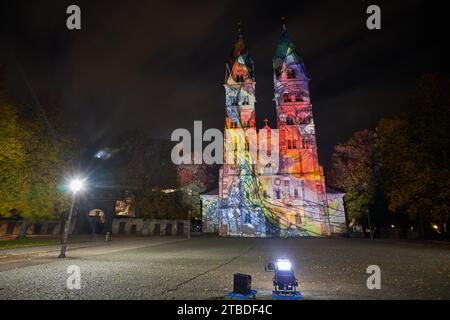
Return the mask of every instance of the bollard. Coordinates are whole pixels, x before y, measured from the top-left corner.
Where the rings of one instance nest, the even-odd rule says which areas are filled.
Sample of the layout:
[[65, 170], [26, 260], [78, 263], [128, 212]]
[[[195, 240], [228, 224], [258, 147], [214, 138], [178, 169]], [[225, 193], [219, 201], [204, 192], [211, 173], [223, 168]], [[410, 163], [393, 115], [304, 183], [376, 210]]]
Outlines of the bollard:
[[105, 242], [106, 242], [110, 241], [109, 236], [110, 238], [110, 232], [107, 232], [106, 235]]

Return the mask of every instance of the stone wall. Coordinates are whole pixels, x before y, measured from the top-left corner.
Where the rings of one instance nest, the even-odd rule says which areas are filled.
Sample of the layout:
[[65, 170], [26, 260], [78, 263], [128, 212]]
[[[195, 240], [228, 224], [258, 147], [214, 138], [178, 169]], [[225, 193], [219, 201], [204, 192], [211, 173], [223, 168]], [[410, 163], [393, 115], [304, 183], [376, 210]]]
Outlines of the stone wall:
[[187, 235], [188, 229], [189, 227], [188, 220], [157, 219], [128, 218], [114, 218], [112, 226], [112, 235], [129, 235], [152, 236], [183, 236]]
[[[62, 230], [61, 223], [58, 221], [45, 221], [47, 222], [35, 223], [29, 223], [27, 227], [27, 235], [57, 235], [61, 234]], [[22, 221], [18, 220], [0, 220], [0, 236], [13, 235], [18, 235], [21, 229]], [[75, 222], [71, 226], [71, 234], [75, 227]]]
[[[112, 225], [112, 234], [119, 235], [134, 235], [147, 236], [159, 235], [161, 236], [170, 235], [177, 236], [175, 235], [183, 236], [187, 235], [189, 225], [187, 220], [178, 220], [164, 219], [154, 220], [138, 218], [114, 218]], [[27, 227], [27, 235], [51, 235], [55, 236], [61, 234], [63, 230], [63, 225], [58, 221], [50, 221], [33, 224], [31, 222]], [[21, 227], [22, 221], [18, 220], [0, 220], [0, 236], [5, 236], [9, 235], [14, 236], [18, 235]], [[70, 234], [73, 234], [76, 229], [77, 220], [73, 218], [70, 228]]]

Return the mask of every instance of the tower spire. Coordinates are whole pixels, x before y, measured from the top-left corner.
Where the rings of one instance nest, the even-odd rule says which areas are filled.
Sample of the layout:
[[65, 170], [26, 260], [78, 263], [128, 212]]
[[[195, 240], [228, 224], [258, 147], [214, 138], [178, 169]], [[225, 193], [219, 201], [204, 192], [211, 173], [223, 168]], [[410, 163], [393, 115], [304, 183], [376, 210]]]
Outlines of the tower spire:
[[254, 65], [253, 60], [247, 50], [247, 46], [243, 34], [242, 28], [242, 24], [239, 20], [236, 24], [237, 32], [237, 36], [235, 40], [234, 44], [227, 62], [226, 67], [225, 82], [227, 82], [231, 74], [236, 82], [236, 73], [237, 69], [234, 70], [236, 65], [241, 65], [240, 69], [245, 68], [246, 70], [242, 72], [248, 75], [247, 76], [243, 75], [245, 79], [246, 77], [253, 78], [254, 76]]
[[240, 21], [238, 21], [237, 24], [236, 23], [238, 37], [243, 37], [242, 24], [242, 22]]
[[286, 31], [287, 27], [286, 29], [286, 17], [282, 16], [281, 19], [283, 31]]

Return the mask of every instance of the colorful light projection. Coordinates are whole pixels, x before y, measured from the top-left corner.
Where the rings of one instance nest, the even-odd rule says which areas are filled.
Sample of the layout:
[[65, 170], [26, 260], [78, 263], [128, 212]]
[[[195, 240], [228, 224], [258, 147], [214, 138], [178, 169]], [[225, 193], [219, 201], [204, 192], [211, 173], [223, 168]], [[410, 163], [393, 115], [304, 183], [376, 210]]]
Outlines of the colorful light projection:
[[[277, 164], [259, 162], [255, 165], [251, 158], [252, 154], [246, 146], [244, 156], [239, 158], [237, 144], [250, 130], [255, 131], [255, 86], [253, 61], [248, 52], [242, 34], [239, 35], [226, 66], [225, 82], [226, 104], [226, 124], [227, 140], [225, 144], [225, 155], [233, 154], [236, 163], [225, 162], [219, 173], [219, 193], [217, 197], [203, 196], [203, 210], [204, 232], [218, 231], [222, 236], [253, 236], [260, 237], [271, 236], [290, 237], [313, 236], [323, 236], [344, 231], [346, 225], [342, 202], [342, 194], [328, 196], [326, 191], [323, 170], [318, 161], [315, 131], [309, 94], [308, 77], [303, 63], [285, 29], [282, 34], [273, 59], [275, 98], [277, 113], [277, 128], [279, 132], [279, 150], [258, 149], [258, 152], [276, 152], [279, 160]], [[270, 129], [266, 123], [265, 129], [270, 133], [259, 131], [256, 139], [271, 140]]]

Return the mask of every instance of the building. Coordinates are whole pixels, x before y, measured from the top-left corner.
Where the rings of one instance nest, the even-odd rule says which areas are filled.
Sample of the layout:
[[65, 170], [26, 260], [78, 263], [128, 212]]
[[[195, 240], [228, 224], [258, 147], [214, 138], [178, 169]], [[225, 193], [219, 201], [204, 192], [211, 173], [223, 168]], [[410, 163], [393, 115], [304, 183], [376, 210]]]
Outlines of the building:
[[284, 25], [283, 30], [273, 58], [274, 86], [274, 98], [277, 115], [276, 131], [268, 126], [267, 121], [262, 129], [256, 130], [255, 111], [256, 93], [255, 84], [254, 64], [240, 30], [231, 54], [226, 64], [225, 83], [226, 111], [224, 153], [226, 160], [219, 173], [219, 186], [218, 195], [203, 195], [203, 221], [205, 233], [217, 230], [221, 236], [253, 236], [260, 237], [271, 236], [290, 237], [313, 236], [324, 236], [345, 232], [346, 224], [341, 193], [327, 193], [323, 171], [318, 159], [315, 129], [309, 90], [309, 79], [303, 61], [289, 35]]

